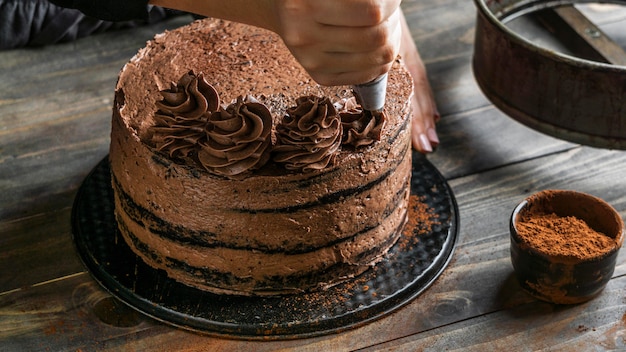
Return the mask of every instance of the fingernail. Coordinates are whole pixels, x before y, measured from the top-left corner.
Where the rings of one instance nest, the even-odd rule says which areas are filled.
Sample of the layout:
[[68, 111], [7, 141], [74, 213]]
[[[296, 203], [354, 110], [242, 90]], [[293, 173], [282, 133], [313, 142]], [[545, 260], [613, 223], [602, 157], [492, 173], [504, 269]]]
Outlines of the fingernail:
[[432, 145], [437, 146], [439, 143], [440, 142], [437, 134], [434, 128], [428, 128], [426, 132], [428, 139]]
[[434, 114], [434, 122], [436, 123], [440, 121], [441, 117], [440, 113], [437, 110]]
[[432, 147], [430, 142], [426, 134], [420, 134], [419, 137], [420, 145], [423, 151], [426, 152], [432, 152]]

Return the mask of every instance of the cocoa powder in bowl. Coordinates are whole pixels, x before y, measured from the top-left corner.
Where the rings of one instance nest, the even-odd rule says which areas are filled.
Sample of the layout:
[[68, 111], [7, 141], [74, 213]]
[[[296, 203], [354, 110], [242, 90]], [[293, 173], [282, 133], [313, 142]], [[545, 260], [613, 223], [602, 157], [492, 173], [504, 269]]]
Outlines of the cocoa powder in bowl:
[[528, 197], [515, 208], [511, 217], [510, 227], [511, 237], [511, 259], [519, 283], [525, 290], [538, 299], [559, 304], [573, 304], [587, 301], [600, 293], [613, 274], [618, 252], [623, 242], [624, 224], [619, 214], [606, 202], [596, 197], [581, 192], [561, 190], [545, 190]]

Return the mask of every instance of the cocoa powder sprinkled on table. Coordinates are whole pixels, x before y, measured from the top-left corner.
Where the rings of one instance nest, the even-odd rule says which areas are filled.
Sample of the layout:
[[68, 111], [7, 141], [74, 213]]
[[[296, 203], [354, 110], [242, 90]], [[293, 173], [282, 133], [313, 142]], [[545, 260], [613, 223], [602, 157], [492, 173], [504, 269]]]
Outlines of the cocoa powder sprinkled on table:
[[519, 215], [516, 226], [519, 237], [529, 246], [546, 255], [573, 257], [581, 259], [588, 259], [598, 257], [611, 251], [617, 246], [616, 241], [608, 236], [593, 229], [584, 221], [573, 216], [559, 216], [553, 213], [528, 213]]

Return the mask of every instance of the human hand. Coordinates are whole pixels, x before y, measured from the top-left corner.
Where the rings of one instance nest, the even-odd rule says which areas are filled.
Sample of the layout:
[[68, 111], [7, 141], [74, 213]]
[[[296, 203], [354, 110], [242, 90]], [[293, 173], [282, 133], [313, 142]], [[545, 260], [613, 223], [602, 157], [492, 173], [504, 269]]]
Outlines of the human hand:
[[410, 33], [409, 27], [399, 6], [399, 2], [391, 1], [361, 0], [344, 1], [330, 0], [278, 0], [278, 22], [281, 27], [272, 29], [282, 37], [294, 56], [309, 73], [314, 80], [323, 85], [336, 85], [362, 83], [370, 81], [389, 70], [399, 51], [413, 80], [414, 94], [411, 100], [412, 115], [411, 128], [412, 147], [423, 154], [433, 152], [439, 143], [435, 125], [440, 118], [427, 76], [425, 67]]
[[316, 82], [322, 85], [351, 85], [369, 82], [389, 70], [399, 51], [402, 32], [400, 19], [401, 17], [400, 0], [231, 0], [227, 1], [211, 0], [149, 0], [150, 4], [253, 25], [274, 31], [280, 36], [296, 59]]
[[316, 82], [322, 85], [348, 85], [369, 82], [389, 70], [399, 51], [402, 30], [400, 20], [401, 13], [399, 0], [352, 0], [348, 1], [326, 0], [275, 0], [276, 12], [276, 24], [272, 30], [279, 34], [293, 55]]
[[432, 152], [439, 142], [435, 129], [438, 114], [425, 69], [400, 8], [400, 0], [231, 0], [227, 1], [211, 0], [149, 0], [150, 4], [253, 25], [271, 30], [280, 35], [295, 57], [316, 82], [325, 85], [351, 85], [368, 82], [388, 71], [399, 52], [413, 78], [415, 92], [412, 101], [412, 144], [415, 149], [423, 153]]

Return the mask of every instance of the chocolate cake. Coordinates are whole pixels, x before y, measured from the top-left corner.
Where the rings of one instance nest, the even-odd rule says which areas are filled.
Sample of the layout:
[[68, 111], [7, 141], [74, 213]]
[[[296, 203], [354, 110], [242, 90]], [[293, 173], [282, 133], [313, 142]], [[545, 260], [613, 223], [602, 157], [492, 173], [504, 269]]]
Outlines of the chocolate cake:
[[379, 261], [399, 237], [406, 222], [411, 170], [409, 101], [413, 89], [410, 77], [399, 59], [389, 73], [385, 111], [379, 116], [361, 110], [349, 86], [325, 87], [316, 84], [297, 63], [277, 35], [262, 29], [214, 19], [205, 19], [156, 36], [127, 63], [121, 71], [116, 88], [112, 124], [110, 156], [115, 203], [115, 215], [121, 235], [137, 255], [149, 265], [162, 270], [179, 282], [218, 294], [277, 295], [322, 289], [360, 274]]

